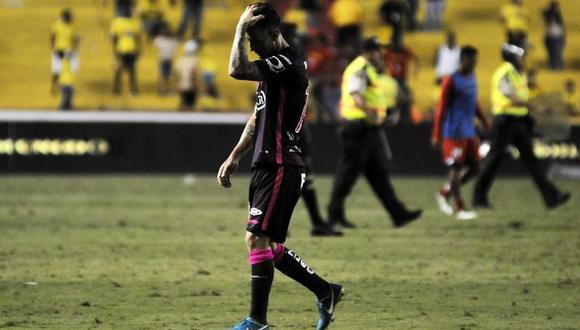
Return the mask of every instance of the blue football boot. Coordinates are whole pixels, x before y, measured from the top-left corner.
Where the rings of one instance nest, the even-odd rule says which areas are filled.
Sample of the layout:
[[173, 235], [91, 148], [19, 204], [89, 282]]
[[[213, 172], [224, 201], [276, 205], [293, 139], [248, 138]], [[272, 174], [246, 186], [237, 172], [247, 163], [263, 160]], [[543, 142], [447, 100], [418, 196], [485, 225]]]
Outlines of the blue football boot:
[[252, 318], [248, 317], [230, 329], [231, 330], [270, 330], [270, 327], [267, 325], [262, 325], [252, 320]]
[[321, 300], [317, 301], [317, 306], [319, 311], [320, 317], [317, 326], [316, 330], [322, 330], [327, 329], [332, 319], [335, 309], [335, 307], [342, 297], [344, 292], [342, 285], [333, 283], [330, 283], [331, 288], [331, 292], [330, 297], [324, 299], [330, 299], [329, 307], [327, 308], [325, 303]]

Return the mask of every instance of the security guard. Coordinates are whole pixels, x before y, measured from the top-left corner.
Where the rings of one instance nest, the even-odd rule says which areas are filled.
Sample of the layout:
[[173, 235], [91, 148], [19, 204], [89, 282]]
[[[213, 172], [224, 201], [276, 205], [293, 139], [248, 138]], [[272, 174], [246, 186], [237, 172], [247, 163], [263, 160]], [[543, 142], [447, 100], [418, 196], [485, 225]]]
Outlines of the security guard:
[[344, 71], [341, 90], [340, 110], [343, 121], [339, 131], [341, 140], [341, 155], [328, 209], [329, 213], [329, 223], [347, 228], [355, 227], [345, 218], [344, 203], [358, 177], [360, 172], [364, 173], [373, 190], [391, 216], [395, 227], [401, 227], [418, 218], [421, 214], [421, 210], [409, 211], [398, 199], [390, 182], [387, 165], [389, 160], [389, 154], [386, 136], [382, 126], [386, 116], [387, 106], [394, 101], [388, 99], [389, 95], [384, 84], [388, 79], [381, 78], [381, 72], [384, 66], [381, 54], [381, 45], [376, 37], [364, 39], [362, 47], [362, 54], [352, 61]]
[[510, 44], [504, 44], [502, 48], [502, 54], [504, 61], [494, 74], [492, 78], [492, 111], [494, 118], [492, 127], [491, 148], [488, 155], [474, 189], [473, 201], [474, 207], [490, 208], [488, 193], [507, 147], [512, 143], [519, 151], [521, 159], [530, 173], [536, 185], [542, 194], [545, 203], [548, 208], [554, 208], [567, 202], [570, 198], [570, 192], [561, 193], [547, 177], [544, 170], [533, 152], [533, 120], [529, 113], [530, 104], [528, 103], [529, 93], [525, 71], [525, 59], [526, 51], [518, 46]]

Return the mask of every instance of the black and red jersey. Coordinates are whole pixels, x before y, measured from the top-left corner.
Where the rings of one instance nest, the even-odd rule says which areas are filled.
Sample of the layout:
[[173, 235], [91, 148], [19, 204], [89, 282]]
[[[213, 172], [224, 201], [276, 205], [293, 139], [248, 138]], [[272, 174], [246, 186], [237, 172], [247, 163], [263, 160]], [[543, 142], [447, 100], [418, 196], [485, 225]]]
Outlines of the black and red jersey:
[[305, 60], [299, 56], [290, 48], [285, 48], [275, 55], [255, 62], [264, 76], [264, 80], [258, 83], [256, 94], [255, 114], [256, 118], [256, 131], [252, 167], [263, 165], [280, 165], [303, 166], [302, 151], [298, 145], [301, 138], [303, 122], [305, 118], [308, 93], [308, 85], [307, 66]]

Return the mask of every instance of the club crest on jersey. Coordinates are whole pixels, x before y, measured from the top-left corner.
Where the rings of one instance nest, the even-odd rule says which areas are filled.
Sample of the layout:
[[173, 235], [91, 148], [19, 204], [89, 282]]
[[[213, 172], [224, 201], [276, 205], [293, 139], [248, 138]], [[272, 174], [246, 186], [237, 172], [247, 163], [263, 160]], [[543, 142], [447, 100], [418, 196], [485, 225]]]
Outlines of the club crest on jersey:
[[274, 56], [271, 57], [266, 59], [265, 61], [272, 72], [278, 73], [281, 72], [285, 70], [285, 67], [283, 63], [278, 57]]
[[251, 208], [250, 211], [250, 215], [255, 217], [259, 216], [263, 214], [262, 211], [256, 208]]
[[257, 112], [264, 109], [266, 106], [266, 95], [264, 91], [262, 90], [261, 90], [257, 92], [256, 98], [256, 102], [254, 111]]

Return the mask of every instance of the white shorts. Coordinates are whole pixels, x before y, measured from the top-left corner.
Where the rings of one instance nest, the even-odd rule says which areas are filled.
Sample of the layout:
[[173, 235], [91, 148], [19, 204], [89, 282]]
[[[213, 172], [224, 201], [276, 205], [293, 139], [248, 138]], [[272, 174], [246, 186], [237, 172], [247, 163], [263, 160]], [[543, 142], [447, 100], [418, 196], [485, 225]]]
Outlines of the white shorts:
[[[52, 52], [51, 63], [51, 70], [52, 74], [60, 74], [62, 69], [62, 61], [58, 56], [56, 52]], [[72, 52], [70, 61], [71, 65], [71, 70], [75, 73], [79, 71], [80, 65], [78, 57], [77, 52]]]

